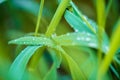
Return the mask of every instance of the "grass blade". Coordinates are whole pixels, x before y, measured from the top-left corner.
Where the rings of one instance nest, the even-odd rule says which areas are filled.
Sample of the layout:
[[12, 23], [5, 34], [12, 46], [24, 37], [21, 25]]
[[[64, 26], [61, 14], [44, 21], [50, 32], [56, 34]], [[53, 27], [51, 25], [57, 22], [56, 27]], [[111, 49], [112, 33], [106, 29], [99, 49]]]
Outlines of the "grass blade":
[[36, 27], [35, 31], [35, 35], [36, 37], [39, 29], [40, 23], [40, 22], [43, 10], [44, 2], [44, 0], [41, 0], [40, 7], [39, 11], [38, 16]]
[[21, 80], [23, 75], [28, 62], [31, 57], [34, 53], [40, 46], [29, 46], [23, 50], [17, 57], [13, 63], [10, 68], [9, 73], [12, 78], [12, 80]]
[[106, 8], [106, 17], [107, 17], [111, 7], [113, 0], [109, 0], [108, 4]]
[[119, 24], [111, 39], [110, 48], [108, 52], [107, 53], [107, 54], [104, 59], [103, 62], [100, 67], [98, 74], [98, 80], [100, 78], [101, 79], [107, 71], [111, 63], [116, 52], [120, 46], [120, 38], [119, 34], [120, 30], [120, 22]]

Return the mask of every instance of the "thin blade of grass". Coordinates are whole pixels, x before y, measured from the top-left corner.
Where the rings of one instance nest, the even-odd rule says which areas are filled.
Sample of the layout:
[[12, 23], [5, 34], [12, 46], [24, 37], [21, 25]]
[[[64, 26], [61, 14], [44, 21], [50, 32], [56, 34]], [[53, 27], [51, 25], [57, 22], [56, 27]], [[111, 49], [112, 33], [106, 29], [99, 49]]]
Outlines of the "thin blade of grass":
[[107, 54], [104, 59], [103, 62], [100, 67], [98, 73], [98, 79], [101, 79], [107, 71], [111, 63], [111, 61], [112, 61], [114, 56], [116, 52], [120, 46], [120, 38], [119, 34], [120, 30], [120, 22], [119, 24], [111, 39], [110, 48], [108, 52], [107, 53]]
[[111, 7], [113, 0], [109, 0], [108, 4], [106, 8], [106, 17], [107, 17]]
[[38, 16], [36, 27], [35, 32], [35, 36], [37, 36], [38, 30], [39, 30], [40, 22], [42, 14], [44, 4], [44, 0], [41, 0], [40, 7], [39, 11]]

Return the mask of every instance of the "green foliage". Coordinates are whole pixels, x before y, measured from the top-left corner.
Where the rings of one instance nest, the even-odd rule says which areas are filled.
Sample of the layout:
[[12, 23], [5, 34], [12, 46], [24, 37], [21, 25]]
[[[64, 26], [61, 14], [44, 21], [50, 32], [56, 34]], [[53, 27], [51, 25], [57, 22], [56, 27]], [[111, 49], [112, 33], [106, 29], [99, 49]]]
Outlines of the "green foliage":
[[53, 59], [53, 63], [51, 68], [46, 75], [45, 74], [44, 80], [57, 80], [57, 68], [59, 68], [61, 63], [62, 58], [60, 53], [58, 53], [59, 55], [56, 54], [54, 50], [51, 49], [49, 50]]
[[92, 32], [88, 26], [87, 27], [86, 23], [81, 20], [81, 19], [70, 12], [68, 11], [66, 11], [65, 16], [65, 17], [67, 21], [71, 26], [71, 28], [72, 26], [75, 31], [84, 32], [82, 31], [87, 32], [92, 33]]
[[28, 62], [31, 57], [34, 53], [40, 46], [29, 46], [23, 50], [18, 56], [13, 63], [10, 68], [9, 74], [10, 74], [12, 80], [21, 80], [23, 75]]
[[7, 0], [0, 0], [0, 4], [4, 2], [5, 1]]
[[62, 52], [63, 58], [64, 56], [66, 60], [70, 70], [72, 77], [73, 80], [82, 80], [80, 79], [85, 80], [86, 80], [86, 78], [83, 72], [79, 67], [77, 63], [62, 49], [60, 48], [58, 49]]
[[[93, 20], [87, 17], [88, 15], [84, 15], [84, 8], [81, 4], [82, 4], [82, 0], [79, 4], [78, 2], [80, 1], [64, 0], [58, 0], [52, 1], [52, 4], [49, 0], [47, 1], [41, 0], [40, 7], [37, 1], [31, 0], [22, 0], [20, 1], [16, 0], [6, 1], [7, 4], [1, 5], [6, 0], [0, 0], [0, 4], [4, 10], [4, 5], [7, 5], [8, 10], [11, 11], [10, 16], [8, 16], [9, 14], [5, 14], [1, 17], [1, 21], [6, 15], [8, 19], [3, 19], [2, 28], [1, 27], [0, 37], [4, 37], [0, 41], [0, 57], [0, 72], [0, 79], [23, 80], [72, 80], [87, 80], [111, 80], [115, 78], [115, 80], [120, 79], [119, 75], [119, 65], [120, 67], [119, 53], [120, 43], [119, 33], [120, 31], [120, 19], [114, 20], [114, 27], [111, 28], [113, 32], [109, 34], [107, 29], [104, 28], [108, 26], [107, 17], [113, 18], [109, 12], [112, 12], [112, 8], [115, 8], [112, 3], [115, 1], [109, 0], [106, 7], [105, 0], [97, 0], [94, 7], [96, 8], [97, 13], [97, 22], [94, 18], [95, 16], [94, 14]], [[11, 40], [8, 44], [15, 44], [19, 45], [20, 49], [16, 49], [13, 53], [13, 48], [7, 48], [6, 46], [4, 50], [5, 44], [1, 42]], [[11, 65], [3, 63], [3, 58], [7, 59], [6, 55], [11, 56], [10, 60]], [[5, 31], [7, 32], [1, 30], [5, 27], [4, 24], [9, 24], [9, 20], [11, 24], [10, 27]], [[4, 70], [6, 65], [10, 65], [10, 69], [8, 71]], [[12, 33], [8, 30], [10, 29], [15, 29], [11, 31], [17, 31]], [[6, 34], [8, 36], [5, 41], [4, 38]], [[28, 46], [22, 50], [23, 46], [21, 45]], [[23, 32], [31, 32], [27, 35]], [[12, 51], [12, 54], [4, 54]], [[85, 10], [89, 15], [89, 10]], [[24, 33], [27, 36], [22, 37]], [[117, 10], [115, 11], [113, 15], [116, 14]], [[18, 25], [21, 26], [18, 30]], [[12, 39], [16, 37], [18, 39]], [[10, 74], [4, 74], [8, 72]], [[38, 16], [36, 20], [37, 13]], [[36, 26], [34, 30], [35, 23]], [[36, 31], [32, 33], [31, 31]], [[110, 38], [109, 41], [108, 34]], [[15, 60], [11, 62], [14, 58]], [[78, 3], [77, 6], [75, 3]], [[3, 14], [2, 11], [0, 14]], [[56, 32], [59, 30], [59, 33]], [[5, 35], [2, 35], [3, 32]], [[17, 57], [15, 56], [17, 53]]]
[[9, 44], [13, 44], [24, 45], [41, 45], [50, 46], [54, 46], [54, 44], [50, 38], [44, 37], [39, 37], [29, 36], [25, 36], [27, 37], [23, 37], [10, 41]]

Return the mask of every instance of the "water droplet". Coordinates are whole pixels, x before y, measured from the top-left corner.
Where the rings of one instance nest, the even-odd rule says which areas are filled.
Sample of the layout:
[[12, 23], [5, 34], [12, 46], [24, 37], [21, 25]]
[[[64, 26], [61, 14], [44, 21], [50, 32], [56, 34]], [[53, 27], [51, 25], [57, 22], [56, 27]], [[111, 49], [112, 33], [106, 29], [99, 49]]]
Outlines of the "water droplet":
[[89, 43], [90, 46], [95, 47], [96, 47], [96, 44], [94, 43]]
[[87, 33], [87, 36], [90, 36], [92, 34]]
[[72, 45], [76, 45], [73, 41]]
[[77, 29], [75, 29], [75, 32], [79, 32], [79, 30]]
[[45, 42], [42, 43], [45, 45]]
[[69, 33], [65, 34], [68, 36], [71, 34]]
[[85, 32], [84, 30], [82, 33], [83, 35], [87, 33]]
[[87, 21], [88, 17], [84, 15], [84, 19], [86, 19]]
[[81, 40], [84, 40], [84, 37], [81, 37]]
[[83, 24], [86, 24], [86, 22], [83, 22]]
[[77, 40], [81, 40], [81, 38], [79, 37], [77, 37]]
[[52, 33], [52, 38], [55, 37], [56, 37], [56, 33], [54, 33], [53, 35]]
[[36, 39], [33, 38], [32, 40], [34, 41]]
[[23, 42], [23, 44], [26, 44], [26, 42]]
[[88, 37], [87, 36], [86, 41], [90, 41], [90, 38]]
[[46, 40], [46, 38], [42, 38], [45, 40]]
[[13, 40], [16, 42], [17, 42], [17, 40]]
[[107, 46], [104, 47], [106, 52], [109, 51], [109, 47]]

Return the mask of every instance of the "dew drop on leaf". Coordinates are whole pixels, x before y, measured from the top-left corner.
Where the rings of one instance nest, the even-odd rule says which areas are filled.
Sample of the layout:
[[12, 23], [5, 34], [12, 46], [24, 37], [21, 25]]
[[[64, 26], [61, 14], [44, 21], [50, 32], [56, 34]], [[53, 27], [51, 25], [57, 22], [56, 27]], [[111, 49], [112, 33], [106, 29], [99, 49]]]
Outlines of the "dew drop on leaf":
[[35, 40], [33, 37], [33, 42]]
[[69, 33], [65, 34], [68, 36], [71, 34]]
[[95, 47], [97, 45], [94, 43], [89, 43], [90, 46]]
[[75, 32], [78, 32], [80, 30], [76, 29], [75, 28]]
[[79, 37], [77, 37], [77, 40], [81, 40], [81, 38]]
[[90, 38], [88, 37], [84, 40], [89, 41], [90, 41]]
[[56, 37], [56, 33], [54, 33], [53, 35], [52, 33], [52, 38]]

